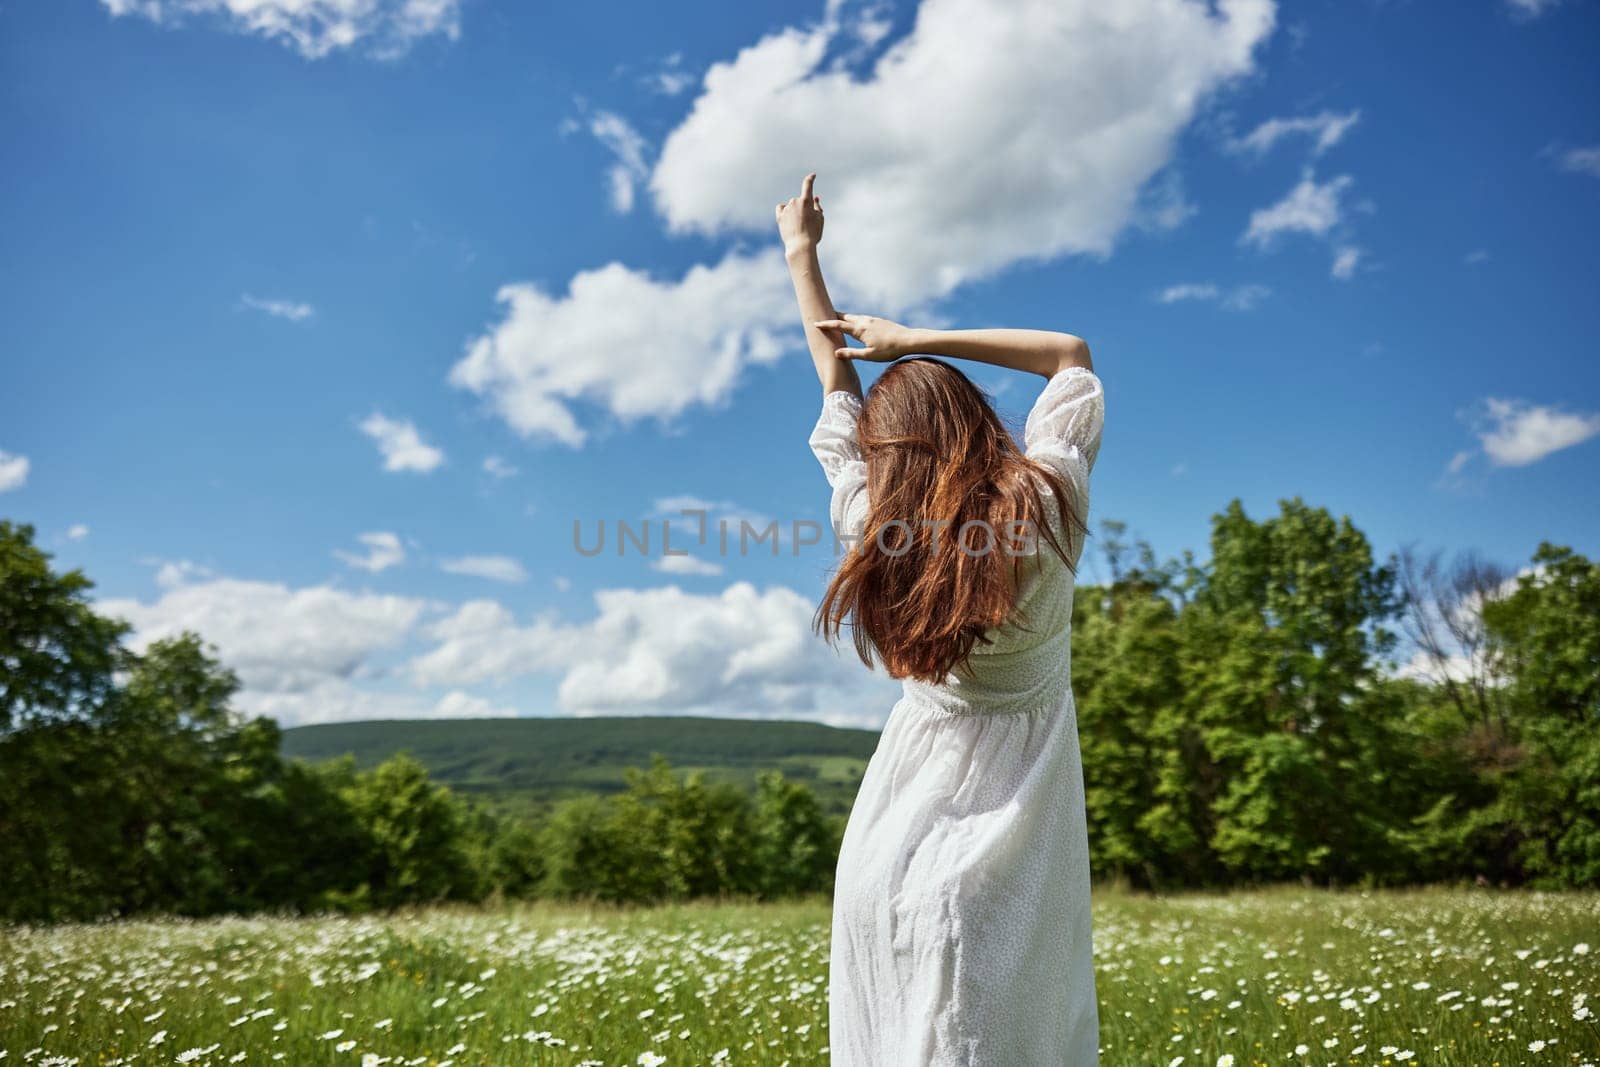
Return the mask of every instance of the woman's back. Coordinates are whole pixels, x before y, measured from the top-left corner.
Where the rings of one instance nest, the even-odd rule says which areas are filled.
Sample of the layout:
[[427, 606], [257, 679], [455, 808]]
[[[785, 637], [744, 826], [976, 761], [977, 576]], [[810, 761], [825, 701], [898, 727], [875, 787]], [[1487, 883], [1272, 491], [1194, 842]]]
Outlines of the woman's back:
[[[1022, 538], [1011, 538], [1005, 529], [989, 531], [987, 549], [1003, 555], [1014, 551], [1019, 555], [1016, 600], [1009, 618], [975, 645], [968, 663], [937, 682], [906, 678], [902, 682], [906, 698], [957, 713], [993, 714], [1035, 710], [1057, 705], [1070, 683], [1070, 624], [1075, 586], [1074, 570], [1084, 550], [1083, 534], [1089, 508], [1089, 477], [1098, 454], [1104, 417], [1103, 386], [1092, 370], [1071, 366], [1049, 379], [1029, 414], [1024, 433], [1024, 454], [1066, 484], [1076, 521], [1064, 522], [1045, 478], [1038, 478], [1045, 513], [1038, 525], [1049, 529], [1066, 558], [1057, 553], [1042, 528], [1025, 530]], [[843, 542], [872, 550], [873, 531], [866, 529], [871, 505], [866, 465], [855, 434], [863, 402], [845, 392], [829, 393], [810, 442], [834, 490], [829, 512]]]

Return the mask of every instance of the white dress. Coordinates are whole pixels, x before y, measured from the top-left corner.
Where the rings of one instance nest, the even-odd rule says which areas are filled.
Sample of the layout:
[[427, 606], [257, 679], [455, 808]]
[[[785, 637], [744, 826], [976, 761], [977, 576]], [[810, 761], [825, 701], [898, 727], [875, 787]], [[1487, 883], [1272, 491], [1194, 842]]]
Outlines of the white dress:
[[[1030, 621], [1029, 632], [1006, 623], [973, 652], [971, 669], [935, 685], [908, 679], [888, 718], [847, 822], [838, 863], [832, 921], [829, 1005], [831, 1063], [837, 1067], [1054, 1067], [1098, 1064], [1098, 1013], [1092, 954], [1088, 841], [1077, 725], [1070, 683], [1070, 627], [1074, 575], [1041, 538], [1038, 567], [1028, 566], [1017, 600]], [[1086, 519], [1089, 477], [1099, 449], [1104, 409], [1102, 382], [1089, 370], [1073, 367], [1050, 378], [1027, 418], [1025, 452], [1064, 475]], [[850, 537], [861, 532], [866, 514], [866, 469], [854, 434], [861, 401], [848, 392], [828, 393], [810, 443], [833, 488], [830, 513], [835, 528]], [[1075, 565], [1083, 550], [1081, 533], [1063, 541]]]

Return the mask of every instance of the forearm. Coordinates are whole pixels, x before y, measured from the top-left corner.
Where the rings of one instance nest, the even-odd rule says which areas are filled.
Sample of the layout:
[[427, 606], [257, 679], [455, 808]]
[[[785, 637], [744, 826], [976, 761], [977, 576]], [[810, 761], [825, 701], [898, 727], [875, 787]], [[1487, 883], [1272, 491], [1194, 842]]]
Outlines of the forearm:
[[838, 315], [829, 297], [823, 280], [816, 246], [812, 244], [786, 250], [786, 258], [797, 298], [808, 345], [824, 394], [838, 390], [845, 390], [859, 397], [861, 393], [859, 378], [853, 364], [834, 355], [836, 349], [846, 346], [843, 336], [839, 331], [822, 330], [813, 325], [817, 321], [834, 319]]
[[1081, 338], [1067, 333], [1033, 329], [995, 328], [962, 330], [914, 329], [909, 347], [912, 352], [964, 359], [1039, 374], [1048, 378], [1068, 367], [1080, 366], [1093, 371], [1088, 345]]

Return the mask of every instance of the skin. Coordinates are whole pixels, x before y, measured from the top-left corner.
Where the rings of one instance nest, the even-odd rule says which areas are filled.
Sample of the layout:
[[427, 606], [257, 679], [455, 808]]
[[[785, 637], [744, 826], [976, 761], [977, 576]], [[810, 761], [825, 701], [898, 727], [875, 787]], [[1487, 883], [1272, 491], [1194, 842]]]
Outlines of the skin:
[[[824, 393], [843, 391], [862, 396], [858, 373], [852, 363], [857, 360], [885, 363], [916, 353], [968, 360], [1037, 374], [1047, 379], [1073, 366], [1094, 370], [1088, 346], [1082, 338], [1065, 332], [1014, 328], [947, 330], [912, 328], [882, 317], [838, 312], [830, 301], [822, 275], [817, 249], [822, 237], [824, 218], [820, 199], [814, 195], [815, 171], [804, 177], [800, 195], [776, 206], [776, 218], [800, 309], [809, 347]], [[861, 341], [863, 348], [848, 348], [845, 336]]]

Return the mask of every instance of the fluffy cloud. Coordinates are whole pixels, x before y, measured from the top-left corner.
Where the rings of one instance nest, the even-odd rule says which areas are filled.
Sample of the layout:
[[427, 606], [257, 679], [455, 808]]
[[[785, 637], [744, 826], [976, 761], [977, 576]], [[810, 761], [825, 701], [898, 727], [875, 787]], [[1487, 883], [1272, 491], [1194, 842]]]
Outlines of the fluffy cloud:
[[666, 57], [659, 68], [645, 79], [646, 84], [656, 92], [669, 96], [675, 96], [692, 86], [697, 80], [696, 76], [683, 68], [683, 57], [681, 52], [674, 52]]
[[1241, 242], [1263, 248], [1270, 246], [1280, 234], [1303, 233], [1318, 237], [1326, 236], [1343, 218], [1341, 195], [1354, 181], [1349, 175], [1342, 175], [1319, 183], [1307, 168], [1298, 184], [1283, 198], [1275, 204], [1252, 213], [1248, 228], [1241, 238]]
[[295, 322], [303, 321], [314, 315], [315, 309], [308, 303], [277, 299], [266, 299], [244, 294], [241, 298], [241, 302], [244, 307]]
[[82, 540], [89, 535], [90, 529], [86, 524], [78, 523], [69, 527], [66, 535], [69, 540], [77, 541]]
[[1271, 0], [1123, 0], [1112, 10], [1095, 0], [1035, 0], [998, 6], [983, 0], [923, 0], [909, 35], [889, 47], [863, 78], [826, 61], [838, 38], [852, 29], [833, 10], [818, 27], [781, 29], [709, 69], [691, 113], [664, 143], [649, 185], [657, 207], [674, 233], [768, 232], [775, 200], [795, 194], [798, 178], [822, 158], [838, 161], [838, 170], [823, 169], [818, 188], [833, 223], [831, 273], [851, 299], [891, 314], [1022, 261], [1075, 253], [1106, 254], [1135, 215], [1141, 188], [1169, 162], [1174, 142], [1208, 92], [1252, 68], [1253, 51], [1274, 25]]
[[378, 58], [394, 58], [405, 53], [419, 39], [438, 34], [453, 40], [458, 37], [460, 0], [100, 0], [113, 16], [137, 16], [161, 25], [177, 25], [192, 17], [204, 18], [234, 32], [257, 35], [280, 42], [307, 59], [315, 59], [362, 44]]
[[718, 594], [695, 595], [676, 588], [607, 590], [596, 594], [597, 618], [582, 624], [566, 624], [545, 616], [523, 627], [499, 603], [474, 601], [428, 629], [437, 647], [412, 661], [412, 674], [421, 684], [466, 685], [534, 673], [563, 672], [558, 694], [563, 709], [576, 714], [647, 712], [821, 717], [829, 721], [880, 722], [893, 701], [894, 685], [827, 647], [811, 630], [813, 605], [796, 591], [778, 586], [762, 591], [741, 581]]
[[519, 472], [517, 467], [497, 455], [488, 455], [482, 463], [482, 469], [496, 479], [503, 479], [513, 477]]
[[22, 487], [26, 482], [30, 467], [29, 458], [0, 450], [0, 493]]
[[714, 576], [721, 575], [725, 568], [720, 564], [691, 555], [664, 555], [651, 563], [652, 568], [664, 573], [685, 576]]
[[[1239, 240], [1263, 250], [1273, 246], [1282, 234], [1299, 233], [1331, 242], [1346, 235], [1344, 192], [1354, 182], [1350, 175], [1342, 175], [1319, 183], [1308, 167], [1297, 185], [1278, 202], [1252, 213], [1248, 227]], [[1353, 277], [1364, 254], [1361, 248], [1345, 241], [1334, 247], [1330, 273], [1334, 279], [1347, 280]]]
[[351, 566], [374, 573], [379, 572], [404, 561], [406, 554], [398, 536], [391, 532], [369, 532], [359, 535], [358, 539], [367, 549], [366, 554], [354, 553], [342, 550], [335, 550], [334, 555]]
[[1232, 139], [1227, 146], [1235, 151], [1265, 154], [1280, 140], [1287, 136], [1308, 135], [1312, 138], [1312, 155], [1319, 155], [1338, 143], [1360, 118], [1359, 109], [1343, 114], [1326, 110], [1314, 116], [1292, 118], [1275, 118], [1265, 121], [1244, 137]]
[[414, 424], [408, 420], [396, 420], [379, 413], [373, 413], [360, 424], [361, 431], [376, 442], [384, 459], [384, 469], [388, 471], [413, 471], [425, 473], [434, 470], [444, 462], [444, 455], [441, 450], [424, 442]]
[[521, 583], [528, 575], [522, 564], [513, 558], [501, 555], [479, 555], [442, 560], [440, 568], [449, 573], [509, 583]]
[[646, 176], [649, 168], [645, 158], [646, 142], [624, 118], [614, 113], [601, 111], [590, 122], [590, 132], [613, 153], [617, 161], [608, 173], [612, 206], [618, 213], [628, 213], [633, 209], [635, 197], [635, 184]]
[[472, 600], [461, 605], [449, 615], [428, 625], [423, 634], [434, 643], [434, 648], [413, 658], [407, 668], [416, 685], [466, 686], [485, 682], [503, 682], [513, 678], [559, 670], [566, 661], [578, 654], [581, 637], [577, 629], [547, 615], [526, 626], [519, 625], [510, 611], [493, 600]]
[[[773, 242], [773, 203], [798, 191], [798, 179], [822, 157], [839, 162], [821, 175], [818, 191], [828, 205], [830, 285], [840, 306], [901, 315], [1016, 263], [1074, 253], [1105, 255], [1128, 225], [1176, 225], [1188, 212], [1169, 192], [1152, 211], [1147, 188], [1169, 163], [1176, 138], [1210, 92], [1252, 69], [1253, 53], [1274, 25], [1272, 0], [1123, 0], [1112, 13], [1095, 0], [1040, 0], [997, 6], [982, 0], [923, 0], [910, 33], [892, 45], [859, 77], [849, 66], [890, 27], [878, 5], [847, 16], [832, 2], [820, 24], [775, 31], [707, 71], [689, 114], [666, 139], [648, 179], [652, 201], [673, 234], [757, 235], [771, 251], [732, 251], [716, 264], [696, 266], [680, 279], [663, 279], [618, 263], [580, 272], [561, 295], [524, 282], [500, 289], [504, 318], [470, 345], [449, 380], [481, 395], [517, 432], [579, 447], [589, 434], [575, 400], [625, 419], [674, 416], [691, 405], [721, 403], [748, 364], [771, 362], [785, 345], [799, 345], [789, 280]], [[595, 128], [619, 156], [612, 187], [617, 206], [630, 202], [640, 147], [624, 122]]]
[[[1479, 408], [1464, 415], [1475, 429], [1483, 451], [1494, 466], [1526, 466], [1560, 450], [1579, 444], [1600, 433], [1600, 414], [1576, 414], [1516, 399], [1486, 398]], [[1457, 473], [1466, 461], [1459, 455], [1452, 459], [1451, 473]]]
[[482, 599], [451, 605], [414, 598], [218, 577], [192, 565], [172, 568], [154, 600], [106, 599], [96, 609], [134, 625], [133, 648], [188, 630], [196, 631], [242, 679], [238, 707], [249, 714], [270, 715], [287, 724], [377, 718], [449, 717], [514, 714], [507, 702], [471, 693], [469, 687], [537, 676], [559, 678], [559, 702], [569, 714], [697, 713], [806, 718], [838, 723], [881, 723], [896, 698], [897, 684], [862, 669], [850, 649], [838, 654], [811, 631], [812, 602], [793, 589], [736, 583], [719, 593], [691, 594], [678, 588], [612, 589], [595, 595], [596, 616], [586, 621], [563, 620], [552, 612], [524, 624], [496, 601]]
[[488, 332], [470, 343], [467, 354], [450, 369], [449, 382], [478, 394], [521, 435], [580, 446], [589, 436], [574, 410], [573, 401], [590, 401], [626, 420], [677, 415], [692, 404], [715, 404], [728, 395], [745, 365], [773, 363], [785, 348], [779, 329], [797, 334], [792, 290], [779, 250], [751, 254], [730, 252], [714, 266], [695, 265], [682, 278], [667, 281], [617, 263], [575, 275], [564, 295], [552, 296], [530, 283], [506, 285], [498, 293], [505, 317]]
[[1507, 6], [1514, 15], [1527, 18], [1535, 18], [1558, 5], [1562, 0], [1506, 0]]
[[1182, 283], [1167, 287], [1157, 294], [1157, 300], [1162, 303], [1174, 303], [1188, 301], [1215, 303], [1226, 310], [1247, 311], [1252, 309], [1272, 293], [1269, 287], [1253, 283], [1243, 284], [1229, 288], [1224, 288], [1212, 283]]
[[110, 599], [97, 602], [98, 611], [127, 619], [136, 629], [131, 645], [140, 650], [153, 641], [191, 629], [215, 646], [222, 662], [238, 673], [243, 687], [239, 706], [254, 714], [274, 714], [289, 723], [337, 718], [374, 717], [391, 711], [380, 709], [387, 698], [354, 687], [352, 681], [382, 676], [379, 655], [403, 645], [426, 608], [417, 598], [349, 592], [325, 586], [292, 589], [280, 583], [221, 578], [189, 583], [175, 573], [159, 598], [149, 603], [128, 599]]
[[1567, 149], [1560, 157], [1561, 168], [1566, 171], [1600, 177], [1600, 146]]
[[1355, 246], [1342, 246], [1336, 250], [1330, 272], [1332, 277], [1341, 280], [1347, 280], [1354, 276], [1363, 254], [1363, 250]]

